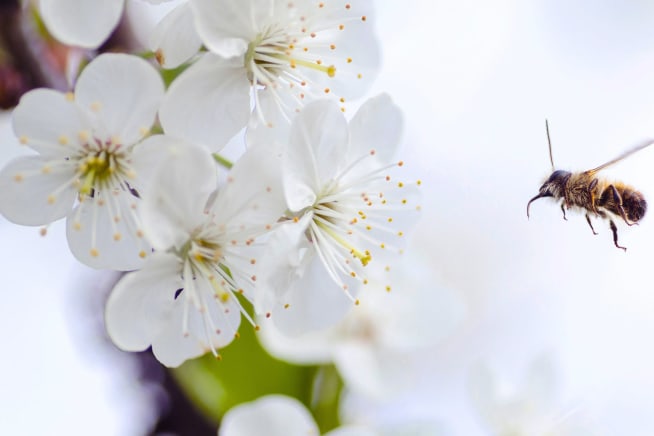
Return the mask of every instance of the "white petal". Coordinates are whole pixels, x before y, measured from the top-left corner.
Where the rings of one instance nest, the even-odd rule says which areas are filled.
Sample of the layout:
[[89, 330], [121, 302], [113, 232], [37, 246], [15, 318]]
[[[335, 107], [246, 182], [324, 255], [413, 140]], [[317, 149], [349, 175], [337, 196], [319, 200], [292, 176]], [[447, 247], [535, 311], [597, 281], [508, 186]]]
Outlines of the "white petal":
[[311, 415], [304, 405], [294, 398], [280, 395], [269, 395], [249, 403], [239, 405], [229, 410], [223, 418], [218, 436], [288, 436], [292, 435], [313, 436], [319, 436], [319, 430]]
[[103, 0], [99, 1], [77, 0], [40, 0], [42, 18], [47, 28], [54, 37], [65, 44], [78, 46], [86, 48], [95, 48], [102, 44], [109, 36], [118, 23], [123, 11], [124, 0]]
[[189, 60], [194, 55], [199, 51], [202, 43], [195, 29], [193, 13], [188, 3], [183, 3], [174, 9], [159, 22], [152, 33], [150, 41], [150, 48], [157, 53], [157, 59], [163, 68], [174, 68]]
[[249, 42], [255, 38], [258, 32], [258, 28], [264, 17], [268, 15], [271, 7], [271, 0], [242, 0], [235, 2], [228, 0], [190, 0], [195, 16], [197, 30], [205, 45], [213, 52], [225, 58], [241, 56], [246, 52]]
[[262, 233], [266, 227], [274, 225], [283, 214], [286, 208], [281, 182], [281, 161], [276, 147], [257, 146], [251, 147], [238, 159], [228, 175], [228, 183], [219, 191], [212, 209], [214, 220], [218, 225], [224, 225], [227, 229], [232, 228], [236, 231], [245, 224], [248, 228], [258, 229], [257, 233]]
[[[206, 302], [202, 313], [186, 300], [188, 290], [184, 289], [175, 302], [175, 306], [171, 317], [157, 334], [152, 343], [153, 352], [159, 361], [170, 368], [178, 366], [188, 359], [203, 355], [211, 350], [226, 346], [233, 341], [241, 321], [241, 314], [234, 298], [232, 298], [225, 304], [218, 303], [214, 298], [209, 285], [200, 281], [197, 289]], [[184, 310], [188, 310], [188, 333], [184, 333]], [[211, 320], [212, 325], [208, 325], [208, 316]]]
[[[333, 280], [316, 254], [312, 252], [307, 254], [310, 258], [304, 274], [290, 285], [284, 298], [272, 317], [275, 324], [283, 333], [290, 335], [299, 335], [311, 331], [330, 327], [342, 320], [347, 313], [355, 307], [354, 302]], [[351, 287], [349, 292], [353, 293], [355, 289]], [[287, 303], [289, 308], [284, 308]]]
[[166, 133], [208, 146], [211, 150], [218, 151], [226, 144], [228, 140], [247, 124], [250, 113], [250, 85], [242, 62], [235, 60], [225, 60], [208, 53], [185, 71], [172, 83], [164, 99], [159, 113], [162, 126]]
[[366, 343], [342, 340], [338, 347], [335, 346], [334, 361], [348, 388], [372, 398], [382, 399], [398, 393], [410, 384], [412, 374], [406, 371], [407, 366], [403, 359], [404, 354], [393, 354], [371, 343]]
[[70, 182], [75, 170], [71, 164], [69, 169], [65, 162], [64, 167], [49, 171], [50, 166], [42, 159], [36, 156], [15, 158], [0, 171], [0, 212], [9, 220], [18, 224], [35, 226], [48, 224], [65, 216], [72, 207], [78, 191], [70, 187]]
[[308, 215], [297, 222], [289, 222], [281, 225], [274, 229], [268, 236], [261, 260], [257, 264], [257, 275], [259, 282], [256, 288], [253, 302], [256, 313], [260, 315], [272, 312], [279, 303], [285, 304], [284, 298], [290, 286], [301, 277], [306, 267], [303, 254], [306, 248], [303, 244], [306, 239], [305, 232], [312, 216]]
[[108, 334], [114, 343], [120, 348], [127, 351], [142, 351], [150, 346], [154, 337], [170, 319], [176, 291], [182, 287], [179, 271], [179, 261], [175, 256], [164, 253], [157, 253], [148, 260], [141, 270], [128, 274], [119, 281], [110, 294], [105, 311], [105, 321]]
[[184, 148], [193, 146], [184, 141], [169, 135], [157, 134], [148, 137], [134, 147], [131, 154], [131, 164], [135, 174], [135, 178], [133, 187], [142, 195], [152, 186], [153, 179], [160, 165], [167, 160], [179, 153], [183, 153]]
[[[374, 2], [355, 2], [350, 10], [357, 14], [357, 19], [346, 22], [344, 30], [337, 30], [323, 36], [331, 44], [324, 44], [325, 49], [317, 51], [326, 65], [334, 65], [336, 69], [336, 74], [325, 83], [324, 76], [315, 78], [328, 85], [334, 94], [349, 100], [358, 98], [364, 95], [376, 78], [381, 62], [379, 43], [374, 31], [374, 21], [371, 16]], [[335, 46], [335, 50], [327, 49], [332, 44]], [[366, 15], [366, 20], [362, 21], [359, 17]], [[342, 10], [348, 10], [343, 7]]]
[[338, 172], [342, 164], [348, 142], [348, 130], [346, 120], [336, 104], [330, 101], [322, 100], [310, 104], [295, 118], [291, 128], [291, 134], [288, 146], [284, 153], [284, 189], [289, 208], [293, 211], [297, 211], [312, 204], [325, 183], [330, 181]]
[[35, 89], [23, 95], [19, 104], [15, 109], [12, 116], [13, 130], [19, 139], [35, 150], [46, 156], [55, 156], [68, 157], [79, 145], [79, 134], [83, 131], [88, 132], [92, 126], [92, 122], [88, 116], [73, 100], [68, 98], [63, 93], [48, 89]]
[[151, 252], [150, 246], [140, 234], [136, 218], [136, 206], [140, 200], [129, 192], [118, 191], [115, 193], [97, 192], [94, 198], [87, 199], [69, 214], [67, 221], [67, 238], [71, 250], [78, 260], [93, 268], [126, 271], [138, 269]]
[[377, 160], [384, 163], [389, 163], [393, 158], [401, 139], [403, 124], [402, 111], [395, 105], [387, 94], [382, 94], [366, 101], [360, 108], [349, 124], [351, 153], [354, 156], [360, 156], [375, 149]]
[[297, 336], [290, 336], [285, 334], [278, 329], [272, 319], [260, 317], [260, 329], [258, 333], [258, 337], [262, 345], [266, 350], [270, 354], [278, 359], [301, 365], [317, 365], [328, 364], [333, 361], [333, 356], [335, 343], [335, 338], [334, 329], [326, 329], [310, 332]]
[[184, 244], [193, 230], [207, 219], [205, 208], [210, 194], [215, 190], [217, 182], [216, 166], [210, 153], [204, 148], [181, 144], [178, 148], [167, 148], [168, 155], [159, 165], [149, 184], [150, 188], [142, 193], [141, 217], [144, 233], [155, 249], [164, 250]]
[[[297, 104], [291, 93], [282, 93], [274, 91], [270, 88], [264, 88], [256, 91], [256, 98], [255, 107], [250, 117], [246, 133], [246, 142], [249, 146], [258, 144], [269, 146], [276, 143], [286, 143], [290, 134], [291, 121], [294, 117]], [[289, 113], [294, 116], [289, 119]]]
[[164, 92], [163, 81], [155, 69], [143, 59], [131, 55], [110, 53], [98, 56], [82, 71], [76, 86], [76, 100], [80, 106], [93, 111], [101, 121], [106, 130], [105, 134], [118, 137], [124, 144], [133, 144], [148, 132], [154, 121], [159, 104]]

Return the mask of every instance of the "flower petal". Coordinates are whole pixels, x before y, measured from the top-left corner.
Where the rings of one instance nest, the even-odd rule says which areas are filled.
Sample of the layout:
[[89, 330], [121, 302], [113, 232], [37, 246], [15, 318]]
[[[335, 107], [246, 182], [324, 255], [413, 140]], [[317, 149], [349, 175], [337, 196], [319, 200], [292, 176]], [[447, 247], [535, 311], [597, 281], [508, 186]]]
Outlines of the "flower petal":
[[14, 159], [0, 171], [0, 212], [9, 220], [18, 224], [35, 226], [48, 224], [65, 216], [72, 207], [78, 191], [70, 187], [71, 177], [74, 173], [74, 168], [69, 168], [65, 163], [53, 170], [43, 159], [37, 156], [28, 156]]
[[245, 222], [247, 227], [260, 229], [257, 233], [262, 233], [266, 227], [274, 225], [283, 214], [286, 208], [281, 182], [281, 162], [276, 146], [256, 146], [250, 148], [238, 159], [228, 175], [228, 182], [217, 194], [212, 210], [216, 224], [223, 226], [229, 231], [238, 232]]
[[143, 230], [155, 249], [166, 250], [172, 247], [179, 247], [186, 242], [191, 232], [207, 218], [205, 209], [209, 196], [216, 188], [217, 180], [216, 167], [210, 153], [205, 148], [180, 143], [179, 147], [169, 147], [164, 151], [168, 154], [158, 167], [142, 197], [141, 215]]
[[151, 248], [142, 236], [142, 232], [136, 218], [135, 212], [139, 199], [128, 192], [120, 191], [114, 193], [98, 192], [94, 198], [88, 198], [69, 214], [67, 221], [67, 237], [70, 249], [77, 259], [89, 266], [100, 269], [110, 269], [122, 271], [134, 270], [141, 267], [147, 255], [151, 254]]
[[[241, 314], [235, 298], [230, 298], [227, 302], [219, 303], [214, 299], [212, 290], [206, 282], [199, 281], [196, 291], [204, 298], [208, 300], [204, 306], [203, 310], [196, 309], [183, 293], [189, 291], [185, 288], [175, 302], [171, 318], [167, 320], [153, 340], [152, 344], [153, 352], [159, 361], [170, 368], [178, 366], [188, 359], [200, 356], [214, 349], [224, 347], [233, 341], [241, 321]], [[188, 331], [184, 331], [184, 310], [188, 310]]]
[[150, 41], [150, 48], [157, 53], [157, 59], [161, 66], [168, 69], [176, 67], [187, 61], [198, 52], [202, 45], [202, 43], [195, 29], [194, 21], [194, 17], [191, 9], [189, 3], [183, 3], [174, 9], [159, 22], [153, 31]]
[[76, 100], [81, 107], [91, 109], [97, 116], [106, 130], [104, 133], [109, 136], [116, 136], [125, 144], [133, 144], [148, 133], [154, 121], [159, 104], [164, 92], [163, 81], [155, 69], [143, 59], [131, 55], [111, 53], [98, 56], [82, 71], [76, 86]]
[[391, 162], [400, 143], [403, 125], [402, 111], [395, 105], [387, 94], [381, 94], [366, 101], [360, 108], [349, 124], [350, 132], [350, 145], [351, 155], [358, 157], [375, 149], [377, 161], [387, 163]]
[[124, 0], [109, 0], [99, 1], [77, 0], [41, 0], [40, 5], [42, 18], [47, 28], [54, 37], [65, 44], [88, 48], [95, 48], [101, 45], [109, 36], [118, 23], [123, 12]]
[[88, 115], [71, 99], [61, 92], [48, 89], [35, 89], [23, 95], [18, 106], [14, 109], [12, 121], [14, 132], [21, 142], [27, 145], [45, 156], [67, 157], [73, 152], [73, 148], [78, 144], [80, 132], [89, 131], [92, 126], [92, 122]]
[[205, 145], [214, 151], [220, 150], [228, 141], [233, 136], [247, 124], [250, 113], [250, 85], [241, 61], [222, 59], [208, 52], [199, 60], [180, 75], [171, 85], [163, 101], [159, 114], [164, 131], [168, 134], [187, 139], [192, 142]]
[[379, 43], [374, 30], [373, 9], [374, 2], [357, 2], [352, 4], [350, 8], [346, 8], [344, 4], [351, 3], [347, 0], [339, 0], [330, 6], [338, 12], [322, 19], [328, 22], [344, 23], [344, 27], [327, 32], [320, 32], [315, 43], [316, 47], [314, 53], [322, 59], [324, 64], [335, 66], [335, 74], [328, 82], [324, 82], [324, 77], [315, 71], [308, 71], [307, 75], [316, 79], [318, 83], [322, 82], [327, 84], [333, 93], [348, 100], [358, 98], [364, 95], [377, 76], [381, 62]]
[[270, 87], [257, 90], [255, 94], [255, 107], [250, 117], [246, 133], [246, 142], [249, 146], [258, 144], [271, 146], [271, 144], [285, 142], [289, 136], [290, 128], [292, 119], [286, 114], [290, 113], [295, 115], [297, 109], [299, 110], [298, 104], [291, 93], [282, 93], [274, 91]]
[[[310, 256], [302, 276], [292, 282], [283, 299], [273, 314], [272, 318], [278, 328], [287, 335], [298, 335], [310, 331], [323, 329], [334, 325], [340, 321], [355, 305], [351, 298], [340, 288], [335, 283], [316, 254], [311, 250], [306, 256]], [[352, 286], [349, 291], [352, 295], [356, 289]]]
[[284, 152], [284, 187], [288, 206], [293, 211], [298, 211], [312, 204], [322, 188], [322, 183], [330, 181], [338, 172], [343, 164], [343, 157], [347, 156], [348, 134], [347, 122], [335, 103], [325, 100], [321, 100], [307, 105], [303, 111], [297, 115], [292, 124], [288, 146]]
[[127, 351], [142, 351], [150, 346], [154, 337], [170, 319], [176, 291], [182, 287], [179, 271], [179, 260], [173, 255], [162, 253], [156, 253], [146, 263], [141, 270], [128, 274], [119, 281], [110, 294], [105, 311], [105, 321], [108, 334], [114, 343], [120, 348]]
[[219, 432], [219, 436], [283, 436], [294, 435], [319, 436], [319, 430], [311, 415], [304, 405], [294, 398], [280, 395], [269, 395], [248, 403], [241, 404], [229, 410], [223, 418]]
[[205, 45], [213, 52], [225, 58], [230, 58], [244, 55], [248, 47], [248, 43], [256, 37], [258, 30], [257, 26], [269, 12], [272, 4], [271, 0], [242, 0], [236, 3], [228, 0], [190, 0], [195, 16], [197, 31]]

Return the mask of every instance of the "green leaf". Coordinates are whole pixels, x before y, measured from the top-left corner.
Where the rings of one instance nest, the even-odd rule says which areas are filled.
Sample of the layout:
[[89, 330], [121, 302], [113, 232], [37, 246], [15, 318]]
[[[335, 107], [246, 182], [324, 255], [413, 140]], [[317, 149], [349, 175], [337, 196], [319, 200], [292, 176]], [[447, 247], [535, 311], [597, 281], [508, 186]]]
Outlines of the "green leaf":
[[221, 350], [221, 360], [217, 359], [211, 354], [187, 362], [178, 368], [172, 370], [173, 375], [190, 398], [205, 414], [217, 423], [225, 412], [232, 407], [243, 402], [251, 401], [262, 396], [275, 393], [295, 397], [306, 405], [310, 404], [313, 381], [317, 367], [295, 365], [273, 358], [261, 346], [256, 338], [253, 328], [246, 325], [241, 329], [241, 335], [227, 347]]

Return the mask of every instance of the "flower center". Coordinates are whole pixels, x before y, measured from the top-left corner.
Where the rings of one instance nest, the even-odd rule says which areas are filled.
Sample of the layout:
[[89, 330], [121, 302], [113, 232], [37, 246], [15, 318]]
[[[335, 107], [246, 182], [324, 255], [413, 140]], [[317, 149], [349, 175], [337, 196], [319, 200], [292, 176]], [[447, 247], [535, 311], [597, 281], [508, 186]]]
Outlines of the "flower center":
[[77, 162], [78, 188], [80, 195], [93, 196], [94, 190], [112, 189], [122, 185], [124, 180], [133, 177], [127, 157], [127, 153], [123, 150], [122, 145], [118, 141], [111, 139], [105, 142], [95, 138], [93, 143], [87, 142], [82, 145], [80, 152], [76, 158]]
[[187, 242], [187, 258], [191, 265], [194, 272], [199, 272], [207, 278], [213, 289], [216, 297], [223, 303], [228, 301], [231, 294], [235, 289], [229, 269], [220, 262], [223, 257], [223, 252], [219, 243], [202, 239], [197, 239]]
[[327, 235], [332, 238], [337, 245], [345, 249], [365, 267], [371, 259], [370, 251], [357, 249], [346, 237], [352, 234], [352, 231], [346, 228], [351, 224], [357, 222], [349, 219], [339, 210], [337, 201], [330, 202], [318, 202], [313, 208], [314, 212], [314, 223]]
[[320, 59], [315, 59], [304, 50], [297, 46], [298, 37], [294, 37], [280, 29], [269, 28], [265, 33], [261, 33], [249, 44], [245, 57], [244, 64], [248, 72], [248, 78], [254, 84], [265, 86], [276, 85], [280, 80], [284, 83], [292, 83], [304, 86], [306, 79], [297, 67], [302, 67], [307, 69], [324, 73], [329, 77], [334, 77], [337, 69], [332, 65], [324, 65]]

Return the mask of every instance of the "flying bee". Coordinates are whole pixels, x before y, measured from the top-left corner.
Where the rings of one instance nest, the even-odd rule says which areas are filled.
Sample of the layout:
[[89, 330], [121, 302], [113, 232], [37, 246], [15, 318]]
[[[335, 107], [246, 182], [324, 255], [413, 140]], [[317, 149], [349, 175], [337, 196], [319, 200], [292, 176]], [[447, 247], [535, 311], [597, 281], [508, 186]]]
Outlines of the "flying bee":
[[561, 209], [563, 213], [563, 218], [567, 221], [566, 210], [574, 207], [585, 210], [585, 218], [593, 233], [597, 234], [591, 222], [591, 215], [608, 220], [615, 246], [626, 251], [626, 247], [620, 246], [618, 242], [617, 228], [614, 219], [620, 218], [629, 226], [636, 224], [644, 217], [647, 209], [647, 203], [642, 193], [632, 187], [619, 182], [613, 182], [597, 177], [598, 172], [653, 144], [654, 141], [650, 140], [639, 144], [613, 159], [593, 169], [577, 173], [555, 169], [553, 161], [551, 144], [548, 124], [546, 119], [546, 129], [552, 173], [539, 189], [539, 193], [530, 200], [527, 205], [527, 215], [529, 219], [529, 209], [532, 202], [542, 197], [552, 197], [556, 200], [561, 199]]

